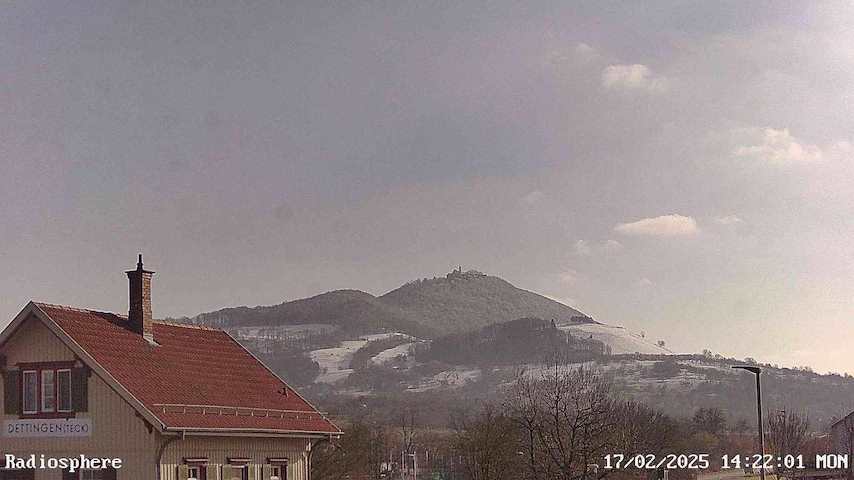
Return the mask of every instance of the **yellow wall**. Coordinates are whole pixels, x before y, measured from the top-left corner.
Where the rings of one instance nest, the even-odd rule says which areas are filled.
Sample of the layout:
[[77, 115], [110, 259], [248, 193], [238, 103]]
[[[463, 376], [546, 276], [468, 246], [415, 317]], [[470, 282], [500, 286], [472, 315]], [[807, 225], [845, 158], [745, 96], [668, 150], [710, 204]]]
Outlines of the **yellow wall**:
[[[121, 458], [123, 462], [121, 478], [154, 478], [154, 450], [155, 434], [149, 433], [142, 420], [135, 415], [135, 410], [117, 394], [112, 389], [106, 382], [93, 373], [88, 379], [88, 412], [77, 413], [75, 418], [92, 418], [92, 433], [90, 437], [42, 438], [14, 438], [0, 437], [0, 450], [20, 456], [25, 456], [33, 453], [56, 457], [77, 456], [81, 454], [100, 457]], [[75, 354], [36, 318], [28, 318], [0, 352], [7, 357], [7, 368], [13, 368], [20, 362], [75, 361]], [[61, 479], [61, 472], [53, 470], [36, 471], [36, 479]], [[0, 414], [0, 420], [16, 420], [18, 416], [8, 416]]]
[[[227, 462], [227, 457], [244, 457], [253, 459], [251, 463], [258, 466], [249, 471], [256, 470], [255, 475], [249, 477], [253, 480], [261, 480], [260, 466], [267, 462], [267, 458], [278, 458], [285, 457], [289, 459], [288, 472], [288, 480], [308, 480], [306, 471], [309, 442], [305, 439], [254, 438], [244, 437], [217, 437], [189, 436], [184, 439], [172, 442], [167, 446], [162, 459], [163, 465], [161, 475], [162, 480], [177, 480], [176, 474], [178, 465], [183, 463], [183, 459], [189, 457], [209, 457], [208, 480], [218, 480], [219, 467]], [[216, 476], [211, 474], [217, 472]]]
[[[152, 479], [156, 477], [156, 456], [159, 445], [167, 439], [155, 431], [151, 432], [133, 408], [93, 371], [88, 381], [88, 412], [77, 413], [77, 418], [92, 418], [92, 433], [90, 437], [78, 438], [9, 438], [0, 436], [0, 452], [24, 456], [32, 454], [44, 454], [49, 457], [68, 457], [83, 454], [92, 457], [114, 457], [123, 459], [123, 467], [117, 474], [119, 479]], [[259, 464], [265, 463], [268, 457], [289, 457], [288, 480], [307, 480], [306, 461], [310, 441], [306, 439], [219, 437], [189, 437], [171, 442], [164, 451], [161, 480], [175, 480], [178, 465], [187, 457], [209, 457], [212, 464], [226, 463], [226, 457], [249, 457]], [[36, 318], [28, 318], [0, 351], [0, 355], [6, 355], [6, 369], [12, 369], [21, 362], [75, 361], [75, 354], [60, 341], [58, 337]], [[37, 470], [36, 479], [61, 479], [61, 472], [52, 470]], [[4, 415], [0, 408], [0, 422], [18, 418]], [[0, 402], [3, 397], [3, 383], [0, 381]], [[209, 479], [214, 480], [219, 476], [209, 474]], [[213, 465], [209, 472], [220, 470]], [[260, 480], [260, 466], [256, 477]]]

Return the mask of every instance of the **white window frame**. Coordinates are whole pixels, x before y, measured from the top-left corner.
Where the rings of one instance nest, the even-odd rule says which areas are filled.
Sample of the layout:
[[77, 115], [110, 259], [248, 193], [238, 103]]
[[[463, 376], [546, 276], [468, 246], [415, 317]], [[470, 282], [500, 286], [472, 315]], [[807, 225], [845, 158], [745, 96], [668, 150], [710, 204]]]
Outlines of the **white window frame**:
[[[46, 369], [41, 370], [40, 388], [41, 392], [41, 412], [48, 413], [52, 413], [56, 412], [57, 403], [56, 392], [56, 370]], [[46, 389], [47, 383], [44, 379], [49, 375], [51, 378], [50, 388]], [[53, 405], [49, 409], [46, 402], [49, 398], [53, 400]], [[49, 396], [45, 394], [49, 392]]]
[[[24, 414], [39, 414], [39, 409], [40, 396], [39, 393], [40, 388], [39, 370], [24, 370], [22, 373], [22, 392], [21, 399], [22, 403], [21, 407]], [[36, 398], [32, 398], [32, 404], [35, 405], [35, 410], [27, 410], [28, 400], [27, 377], [30, 376], [35, 380], [35, 388], [33, 392]]]
[[[57, 412], [66, 413], [72, 412], [73, 408], [72, 400], [73, 396], [72, 389], [73, 391], [72, 382], [72, 373], [71, 369], [57, 369], [55, 375], [55, 386], [56, 396], [55, 403]], [[60, 384], [59, 377], [67, 373], [67, 384], [68, 388], [67, 397], [67, 408], [62, 408], [62, 392], [60, 388]]]
[[284, 467], [280, 464], [274, 464], [276, 465], [271, 465], [271, 475], [270, 480], [282, 480], [282, 472]]

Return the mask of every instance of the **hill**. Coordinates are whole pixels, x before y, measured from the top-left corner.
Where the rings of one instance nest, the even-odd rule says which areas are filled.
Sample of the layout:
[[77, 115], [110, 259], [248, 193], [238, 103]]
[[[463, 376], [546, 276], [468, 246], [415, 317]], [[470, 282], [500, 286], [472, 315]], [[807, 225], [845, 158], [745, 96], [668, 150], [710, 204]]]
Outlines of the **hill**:
[[304, 325], [308, 324], [331, 325], [343, 333], [360, 335], [380, 332], [399, 331], [422, 338], [433, 338], [446, 334], [477, 330], [485, 326], [526, 317], [537, 317], [565, 324], [597, 323], [575, 309], [532, 292], [518, 288], [503, 279], [472, 271], [455, 271], [443, 277], [413, 281], [380, 297], [358, 290], [338, 290], [307, 298], [270, 306], [228, 308], [180, 320], [230, 329], [242, 327]]
[[579, 311], [538, 294], [518, 288], [503, 279], [474, 271], [464, 272], [457, 270], [443, 277], [413, 281], [378, 298], [385, 304], [394, 306], [411, 313], [433, 329], [445, 334], [476, 330], [485, 326], [526, 317], [536, 317], [563, 323], [596, 323]]
[[228, 329], [248, 327], [299, 325], [330, 325], [336, 327], [340, 333], [358, 335], [368, 332], [401, 331], [420, 336], [429, 337], [437, 333], [406, 312], [393, 306], [385, 304], [371, 294], [357, 290], [337, 290], [306, 298], [271, 306], [229, 308], [202, 314], [186, 320], [192, 323], [211, 325]]

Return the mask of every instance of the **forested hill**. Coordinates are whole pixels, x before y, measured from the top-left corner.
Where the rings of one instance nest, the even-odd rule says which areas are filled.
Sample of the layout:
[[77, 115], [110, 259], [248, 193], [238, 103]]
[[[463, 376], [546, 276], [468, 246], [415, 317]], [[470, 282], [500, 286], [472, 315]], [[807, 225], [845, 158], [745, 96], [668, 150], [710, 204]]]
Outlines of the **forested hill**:
[[575, 309], [535, 293], [518, 288], [500, 278], [473, 271], [455, 271], [444, 277], [411, 282], [380, 297], [383, 303], [398, 307], [419, 317], [433, 328], [443, 333], [470, 331], [492, 324], [527, 317], [535, 317], [565, 323], [581, 320], [594, 322]]
[[425, 338], [434, 338], [441, 335], [476, 330], [488, 325], [528, 317], [536, 317], [561, 323], [596, 323], [575, 309], [535, 293], [518, 288], [503, 279], [478, 272], [457, 270], [442, 277], [412, 281], [380, 297], [358, 290], [341, 290], [271, 306], [228, 308], [180, 320], [228, 328], [250, 326], [267, 326], [313, 324], [332, 325], [346, 332], [363, 333], [378, 331], [399, 331]]

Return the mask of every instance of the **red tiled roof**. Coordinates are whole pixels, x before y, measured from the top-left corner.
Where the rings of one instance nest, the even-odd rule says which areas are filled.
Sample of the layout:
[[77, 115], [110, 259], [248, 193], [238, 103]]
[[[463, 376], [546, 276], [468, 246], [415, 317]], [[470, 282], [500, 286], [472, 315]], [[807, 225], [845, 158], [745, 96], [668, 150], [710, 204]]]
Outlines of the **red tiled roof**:
[[[191, 429], [268, 430], [287, 432], [310, 432], [341, 433], [338, 428], [277, 377], [224, 331], [204, 327], [154, 322], [154, 339], [158, 345], [152, 345], [140, 335], [125, 328], [126, 318], [116, 314], [38, 303], [36, 305], [134, 397], [140, 402], [168, 428]], [[279, 393], [284, 388], [288, 395]]]

